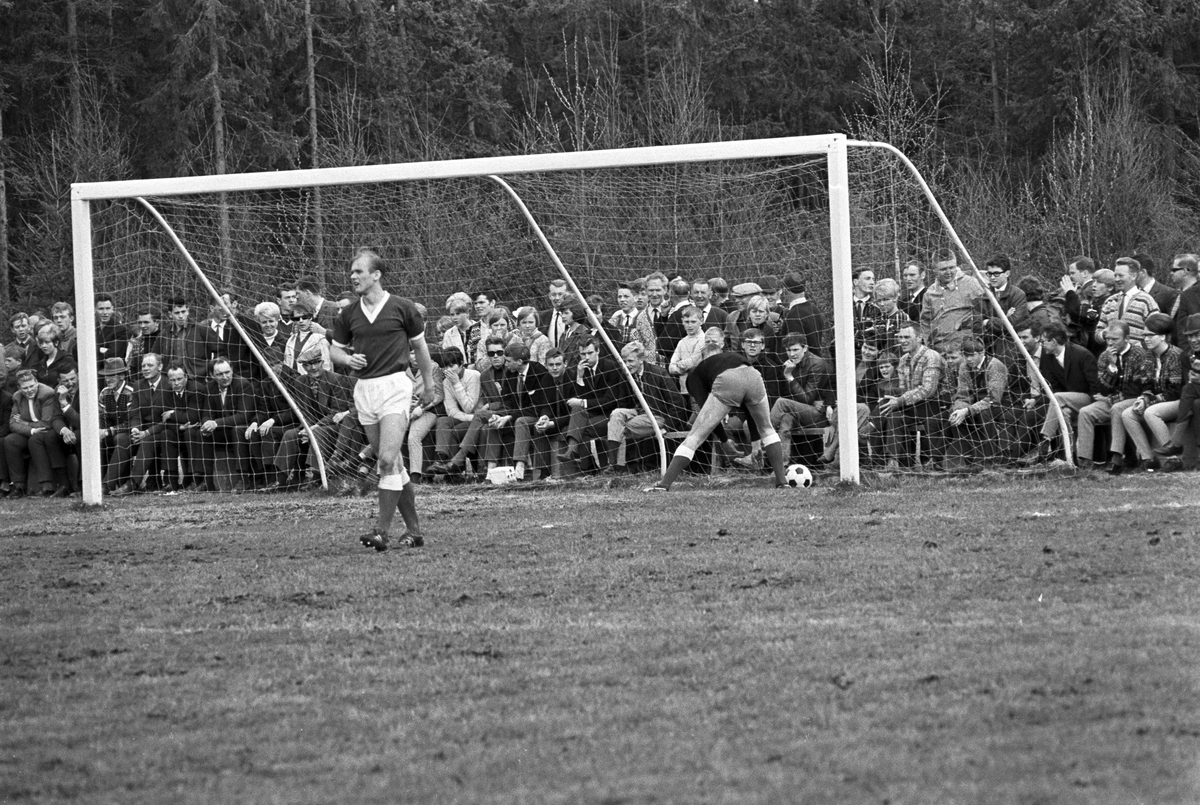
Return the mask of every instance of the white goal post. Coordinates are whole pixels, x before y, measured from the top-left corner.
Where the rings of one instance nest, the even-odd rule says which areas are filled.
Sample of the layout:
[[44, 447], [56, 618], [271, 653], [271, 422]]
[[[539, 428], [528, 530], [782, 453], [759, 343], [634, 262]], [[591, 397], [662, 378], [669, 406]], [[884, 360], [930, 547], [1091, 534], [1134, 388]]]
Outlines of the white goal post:
[[[95, 284], [93, 257], [93, 203], [105, 201], [139, 201], [148, 197], [212, 196], [259, 191], [299, 191], [323, 188], [470, 178], [491, 179], [505, 187], [519, 205], [521, 200], [500, 177], [528, 174], [573, 173], [598, 170], [801, 157], [823, 163], [827, 175], [829, 286], [836, 358], [840, 476], [844, 482], [860, 482], [858, 439], [855, 417], [855, 358], [851, 280], [852, 270], [851, 195], [848, 147], [889, 150], [901, 159], [915, 179], [944, 228], [939, 240], [956, 246], [978, 274], [970, 256], [917, 171], [903, 155], [886, 144], [853, 142], [840, 134], [815, 136], [413, 163], [76, 184], [71, 188], [80, 388], [83, 499], [86, 504], [100, 503], [102, 490], [94, 302]], [[577, 285], [534, 220], [539, 211], [525, 212], [564, 281], [578, 294]], [[341, 266], [351, 255], [337, 255], [328, 262]]]

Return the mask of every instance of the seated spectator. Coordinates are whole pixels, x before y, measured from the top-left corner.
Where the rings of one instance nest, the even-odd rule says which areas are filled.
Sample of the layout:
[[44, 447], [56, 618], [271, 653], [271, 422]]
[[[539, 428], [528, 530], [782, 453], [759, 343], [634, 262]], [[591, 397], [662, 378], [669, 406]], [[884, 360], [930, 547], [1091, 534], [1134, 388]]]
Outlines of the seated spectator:
[[130, 429], [133, 404], [133, 388], [127, 381], [127, 369], [123, 358], [106, 358], [100, 373], [106, 383], [99, 396], [101, 453], [106, 465], [104, 480], [105, 491], [111, 493], [119, 488], [128, 480], [131, 461], [131, 444]]
[[318, 445], [328, 471], [330, 458], [334, 455], [340, 422], [354, 413], [353, 391], [356, 379], [323, 369], [323, 353], [318, 344], [310, 344], [301, 355], [299, 361], [304, 373], [301, 377], [292, 376], [289, 390], [309, 425], [307, 430], [298, 420], [285, 429], [275, 456], [274, 465], [278, 473], [283, 473], [282, 486], [288, 486], [301, 470], [301, 452], [307, 452], [307, 466], [315, 472], [319, 466], [316, 451]]
[[[457, 347], [443, 350], [444, 377], [443, 386], [446, 415], [438, 418], [436, 426], [436, 461], [428, 467], [429, 474], [461, 474], [469, 457], [477, 452], [483, 429], [492, 414], [489, 399], [484, 397], [481, 373], [464, 363]], [[505, 347], [498, 341], [487, 346], [487, 355], [492, 365], [503, 364]]]
[[500, 338], [506, 347], [512, 343], [521, 342], [521, 338], [511, 331], [511, 322], [507, 310], [502, 308], [496, 308], [489, 313], [486, 320], [486, 335], [480, 340], [475, 357], [475, 366], [482, 374], [489, 367], [490, 362], [486, 354], [486, 348], [487, 338], [494, 336]]
[[55, 416], [47, 430], [37, 432], [29, 437], [29, 459], [33, 466], [40, 468], [43, 479], [42, 494], [50, 493], [55, 497], [66, 497], [81, 488], [79, 472], [79, 372], [73, 369], [60, 375], [55, 393], [56, 397]]
[[410, 477], [420, 483], [424, 478], [425, 439], [434, 429], [439, 418], [445, 415], [444, 396], [445, 398], [444, 371], [441, 365], [442, 354], [439, 348], [434, 357], [433, 380], [433, 402], [427, 407], [421, 404], [424, 388], [424, 380], [414, 356], [410, 358], [407, 371], [413, 382], [412, 405], [410, 412], [407, 434], [408, 460], [408, 470]]
[[[791, 462], [790, 448], [792, 433], [801, 429], [827, 426], [826, 408], [836, 402], [830, 369], [826, 361], [810, 352], [806, 336], [801, 331], [784, 337], [788, 358], [781, 367], [788, 393], [778, 398], [769, 412], [771, 425], [779, 435], [784, 465]], [[747, 463], [756, 467], [761, 466], [761, 457], [752, 453]]]
[[323, 334], [317, 333], [313, 325], [314, 312], [306, 303], [298, 301], [293, 307], [292, 332], [285, 345], [283, 355], [283, 365], [301, 374], [306, 374], [297, 358], [311, 347], [322, 350], [321, 370], [326, 371], [334, 371], [329, 352], [329, 343]]
[[200, 382], [189, 377], [185, 360], [175, 360], [168, 365], [167, 376], [169, 390], [164, 392], [164, 408], [162, 416], [168, 456], [175, 456], [179, 466], [172, 466], [172, 478], [187, 491], [208, 491], [198, 430], [204, 413], [205, 391]]
[[[918, 334], [915, 323], [907, 322], [898, 332], [896, 338], [898, 344], [904, 351], [898, 366], [899, 394], [882, 396], [877, 411], [876, 428], [884, 433], [884, 452], [887, 459], [886, 467], [891, 470], [899, 469], [901, 456], [905, 451], [909, 437], [915, 426], [924, 424], [940, 410], [937, 396], [943, 369], [943, 361], [939, 354], [925, 345]], [[925, 300], [928, 306], [930, 298], [927, 293]]]
[[[1050, 387], [1066, 419], [1094, 401], [1094, 397], [1100, 390], [1097, 374], [1096, 357], [1086, 349], [1070, 342], [1065, 326], [1060, 322], [1053, 322], [1043, 329], [1041, 338], [1042, 352], [1039, 364], [1040, 373]], [[1047, 405], [1039, 446], [1022, 458], [1021, 463], [1029, 465], [1050, 458], [1056, 451], [1055, 440], [1059, 433], [1059, 419], [1052, 405]]]
[[1155, 450], [1156, 455], [1163, 459], [1182, 455], [1180, 469], [1195, 470], [1200, 462], [1200, 389], [1200, 313], [1194, 313], [1185, 318], [1182, 329], [1186, 342], [1181, 363], [1188, 369], [1186, 382], [1181, 390], [1179, 410], [1172, 433], [1170, 442]]
[[1174, 320], [1170, 315], [1156, 311], [1146, 318], [1143, 345], [1145, 352], [1137, 373], [1141, 381], [1142, 391], [1138, 397], [1114, 406], [1112, 427], [1113, 437], [1111, 448], [1112, 462], [1111, 473], [1118, 474], [1124, 470], [1125, 434], [1133, 440], [1141, 467], [1148, 471], [1158, 470], [1161, 465], [1153, 451], [1152, 439], [1160, 446], [1170, 442], [1170, 433], [1166, 422], [1173, 422], [1178, 414], [1180, 396], [1186, 376], [1182, 361], [1182, 351], [1168, 342], [1174, 328]]
[[[640, 390], [654, 418], [647, 414], [628, 382], [614, 392], [616, 399], [608, 419], [606, 444], [607, 456], [606, 472], [616, 472], [620, 446], [628, 438], [635, 440], [654, 437], [654, 422], [661, 431], [673, 431], [683, 427], [689, 415], [685, 402], [674, 381], [666, 371], [645, 361], [645, 349], [639, 341], [631, 341], [622, 350], [622, 359], [636, 387]], [[713, 347], [714, 352], [721, 351]]]
[[1095, 430], [1097, 425], [1108, 424], [1111, 420], [1114, 405], [1138, 397], [1141, 391], [1141, 381], [1137, 374], [1145, 351], [1139, 346], [1128, 341], [1129, 327], [1125, 321], [1117, 320], [1110, 323], [1104, 334], [1109, 347], [1099, 356], [1097, 378], [1099, 389], [1093, 397], [1093, 402], [1081, 408], [1078, 417], [1076, 444], [1076, 463], [1080, 468], [1089, 469], [1095, 465]]
[[531, 306], [519, 307], [515, 315], [517, 323], [516, 335], [520, 342], [530, 350], [530, 360], [536, 363], [545, 364], [546, 356], [551, 347], [549, 338], [539, 330], [541, 324], [540, 315], [536, 308]]
[[511, 442], [513, 446], [513, 465], [517, 480], [525, 480], [527, 467], [531, 464], [532, 438], [532, 427], [540, 417], [539, 411], [544, 410], [553, 393], [554, 380], [545, 366], [531, 361], [528, 348], [519, 342], [506, 346], [504, 353], [506, 368], [501, 384], [499, 405], [494, 408], [488, 423], [485, 459], [488, 471], [498, 465], [504, 444]]
[[4, 373], [4, 382], [3, 389], [12, 395], [20, 388], [15, 374], [23, 368], [24, 358], [24, 350], [19, 346], [12, 343], [4, 347], [3, 357]]
[[[563, 462], [575, 462], [583, 458], [583, 451], [588, 443], [606, 433], [608, 420], [616, 406], [619, 395], [623, 395], [624, 377], [610, 358], [600, 356], [599, 343], [593, 338], [583, 344], [580, 351], [580, 359], [575, 371], [573, 395], [566, 401], [572, 412], [566, 432], [566, 448], [557, 456]], [[607, 461], [607, 451], [600, 451], [601, 462]]]
[[[52, 482], [49, 467], [31, 466], [32, 462], [26, 460], [27, 455], [32, 459], [28, 449], [30, 440], [33, 436], [51, 429], [55, 414], [55, 390], [38, 382], [32, 370], [22, 369], [16, 373], [18, 391], [11, 399], [11, 411], [8, 422], [8, 433], [4, 436], [3, 443], [7, 479], [10, 485], [7, 495], [9, 499], [19, 498], [33, 492], [39, 482], [44, 485]], [[51, 486], [49, 493], [53, 494], [54, 490]]]
[[567, 401], [574, 393], [574, 380], [567, 374], [565, 356], [556, 348], [551, 348], [547, 354], [545, 364], [549, 378], [547, 394], [539, 411], [537, 420], [532, 424], [530, 435], [532, 442], [528, 467], [534, 473], [526, 477], [534, 478], [543, 471], [550, 473], [552, 466], [551, 460], [552, 440], [561, 437], [569, 425], [571, 411]]
[[[215, 483], [216, 490], [224, 492], [226, 483], [235, 494], [246, 491], [245, 479], [249, 469], [249, 445], [245, 433], [256, 411], [253, 384], [245, 378], [236, 377], [231, 362], [224, 357], [213, 360], [210, 373], [212, 378], [205, 387], [203, 416], [197, 430], [203, 458], [204, 474], [211, 489]], [[309, 350], [319, 351], [319, 347], [310, 344]]]
[[61, 374], [77, 369], [75, 358], [61, 348], [61, 334], [55, 324], [43, 324], [36, 336], [38, 352], [29, 359], [29, 368], [34, 371], [39, 383], [54, 388], [58, 386]]
[[[130, 422], [130, 444], [134, 457], [129, 480], [112, 492], [115, 497], [149, 490], [144, 478], [153, 471], [156, 479], [159, 470], [169, 469], [168, 442], [163, 415], [165, 411], [167, 384], [162, 374], [161, 357], [154, 353], [145, 353], [141, 359], [141, 370], [142, 378], [135, 386]], [[171, 490], [177, 489], [176, 479], [168, 472], [168, 485]]]
[[[991, 461], [997, 457], [999, 444], [996, 417], [1007, 391], [1007, 369], [1003, 362], [986, 354], [981, 339], [967, 337], [962, 340], [961, 356], [956, 369], [956, 390], [947, 412], [929, 424], [932, 455], [944, 457], [943, 468], [949, 471], [960, 469], [978, 460]], [[947, 374], [951, 371], [947, 362]]]
[[[855, 372], [857, 434], [859, 438], [860, 456], [868, 456], [870, 440], [875, 431], [871, 422], [872, 406], [878, 402], [883, 377], [889, 378], [890, 384], [886, 388], [886, 394], [899, 394], [898, 383], [895, 378], [895, 371], [898, 358], [894, 353], [889, 352], [881, 356], [878, 348], [873, 341], [867, 340], [862, 345], [860, 357], [856, 363]], [[823, 451], [819, 462], [836, 467], [839, 463], [840, 436], [838, 430], [836, 399], [836, 389], [834, 395], [825, 411], [825, 417], [828, 423], [822, 434]], [[876, 452], [881, 452], [882, 446], [876, 443]]]

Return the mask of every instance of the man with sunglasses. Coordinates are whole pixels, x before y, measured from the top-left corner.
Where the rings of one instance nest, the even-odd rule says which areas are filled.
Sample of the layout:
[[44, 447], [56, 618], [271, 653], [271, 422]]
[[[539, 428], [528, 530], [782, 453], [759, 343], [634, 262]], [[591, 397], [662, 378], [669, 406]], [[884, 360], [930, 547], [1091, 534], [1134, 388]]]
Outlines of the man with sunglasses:
[[365, 249], [358, 252], [350, 267], [350, 283], [360, 301], [343, 309], [333, 325], [331, 355], [336, 365], [350, 370], [359, 379], [354, 391], [355, 408], [370, 444], [378, 458], [379, 477], [379, 517], [373, 530], [359, 539], [363, 545], [382, 552], [389, 547], [389, 530], [398, 509], [407, 531], [397, 544], [407, 547], [419, 547], [424, 544], [415, 502], [415, 487], [404, 468], [401, 454], [410, 413], [413, 384], [407, 372], [410, 355], [415, 359], [422, 378], [421, 406], [428, 408], [434, 403], [434, 367], [424, 335], [425, 322], [413, 301], [387, 293], [381, 283], [389, 267], [377, 253]]

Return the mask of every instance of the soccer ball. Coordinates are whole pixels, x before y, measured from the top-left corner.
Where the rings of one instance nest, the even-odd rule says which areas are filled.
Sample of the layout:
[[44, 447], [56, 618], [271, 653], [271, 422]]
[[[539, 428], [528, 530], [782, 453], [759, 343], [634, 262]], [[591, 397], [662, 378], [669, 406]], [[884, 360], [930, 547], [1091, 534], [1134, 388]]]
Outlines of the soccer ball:
[[785, 473], [785, 481], [789, 487], [796, 488], [808, 488], [812, 486], [814, 482], [811, 472], [806, 466], [798, 464], [792, 464], [787, 469]]

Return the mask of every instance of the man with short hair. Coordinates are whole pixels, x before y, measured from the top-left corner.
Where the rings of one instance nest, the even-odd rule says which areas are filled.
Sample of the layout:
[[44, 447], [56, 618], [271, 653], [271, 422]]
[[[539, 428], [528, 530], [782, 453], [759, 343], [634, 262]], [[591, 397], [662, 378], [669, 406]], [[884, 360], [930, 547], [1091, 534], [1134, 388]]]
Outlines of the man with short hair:
[[24, 367], [24, 349], [19, 345], [9, 343], [3, 348], [4, 380], [3, 389], [11, 395], [17, 391], [19, 385], [16, 379], [16, 373]]
[[[1020, 328], [1029, 316], [1025, 293], [1015, 284], [1010, 281], [1011, 263], [1007, 255], [999, 254], [989, 259], [985, 266], [985, 273], [991, 286], [992, 293], [1008, 321], [1015, 330]], [[989, 299], [985, 295], [980, 297], [981, 313], [981, 324], [984, 348], [990, 354], [996, 354], [996, 346], [998, 342], [1010, 340], [1003, 319], [996, 315]]]
[[529, 348], [520, 342], [504, 346], [505, 373], [500, 385], [499, 404], [490, 417], [486, 434], [485, 461], [489, 470], [498, 464], [504, 444], [510, 437], [513, 441], [512, 457], [517, 480], [525, 480], [527, 467], [531, 462], [532, 435], [531, 428], [540, 416], [538, 412], [550, 396], [554, 381], [544, 366], [531, 361]]
[[786, 310], [783, 315], [777, 335], [777, 342], [781, 347], [789, 334], [803, 334], [808, 347], [808, 351], [818, 357], [825, 355], [822, 347], [826, 326], [825, 317], [813, 302], [806, 299], [806, 283], [802, 274], [790, 271], [782, 280], [781, 297]]
[[722, 277], [717, 276], [709, 279], [708, 282], [712, 295], [712, 304], [722, 310], [728, 315], [736, 308], [736, 304], [730, 299], [730, 284]]
[[[642, 393], [660, 431], [671, 431], [683, 426], [688, 415], [684, 400], [676, 382], [662, 369], [644, 361], [645, 350], [640, 343], [631, 342], [622, 349], [621, 356], [634, 384]], [[616, 471], [620, 444], [628, 439], [638, 440], [653, 437], [654, 429], [650, 415], [646, 414], [631, 385], [627, 382], [616, 391], [616, 401], [608, 419], [606, 444], [608, 459], [606, 470], [610, 472]]]
[[685, 309], [692, 307], [689, 296], [691, 287], [684, 279], [676, 278], [667, 285], [669, 295], [666, 304], [666, 315], [658, 320], [656, 331], [656, 350], [662, 358], [662, 365], [668, 365], [673, 357], [680, 341], [685, 337], [685, 329], [682, 320]]
[[1200, 271], [1200, 255], [1189, 253], [1182, 253], [1175, 256], [1172, 263], [1172, 278], [1180, 292], [1179, 300], [1175, 315], [1176, 329], [1181, 335], [1178, 345], [1183, 346], [1186, 341], [1182, 336], [1186, 323], [1191, 316], [1200, 312], [1200, 282], [1198, 282], [1198, 271]]
[[952, 346], [958, 347], [964, 337], [975, 334], [979, 325], [980, 298], [984, 296], [984, 291], [975, 279], [963, 273], [959, 266], [956, 253], [949, 249], [941, 249], [934, 254], [933, 264], [937, 273], [936, 283], [928, 289], [924, 297], [920, 319], [922, 334], [928, 348], [940, 354]]
[[1139, 265], [1136, 279], [1138, 287], [1152, 297], [1158, 306], [1159, 311], [1169, 315], [1174, 316], [1180, 293], [1177, 288], [1157, 282], [1155, 278], [1155, 264], [1152, 256], [1142, 253], [1138, 253], [1133, 256]]
[[1140, 392], [1141, 384], [1136, 373], [1142, 362], [1143, 348], [1128, 341], [1129, 327], [1126, 321], [1116, 320], [1111, 322], [1104, 335], [1109, 347], [1099, 356], [1097, 373], [1099, 389], [1093, 396], [1094, 401], [1079, 410], [1076, 440], [1076, 465], [1083, 469], [1089, 469], [1095, 466], [1095, 426], [1110, 423], [1114, 405], [1137, 396]]
[[207, 363], [215, 349], [215, 343], [211, 337], [210, 330], [190, 321], [190, 305], [184, 296], [173, 295], [168, 300], [170, 322], [162, 329], [160, 339], [160, 353], [168, 365], [174, 361], [179, 361], [188, 377], [199, 377], [204, 375], [207, 370]]
[[[1200, 464], [1200, 311], [1190, 315], [1182, 327], [1184, 347], [1180, 359], [1181, 366], [1186, 367], [1187, 380], [1181, 388], [1178, 411], [1169, 441], [1155, 450], [1155, 455], [1162, 459], [1182, 455], [1181, 464], [1178, 468], [1193, 470]], [[1172, 464], [1167, 468], [1172, 469], [1177, 467]]]
[[187, 491], [208, 492], [208, 482], [204, 474], [204, 465], [198, 430], [204, 412], [205, 394], [199, 382], [190, 378], [184, 361], [174, 360], [168, 366], [166, 377], [169, 388], [163, 391], [163, 411], [161, 419], [164, 424], [164, 436], [172, 480]]
[[[76, 368], [61, 374], [55, 392], [56, 398], [55, 415], [48, 430], [32, 433], [28, 446], [33, 466], [43, 468], [43, 480], [54, 479], [52, 495], [56, 497], [67, 497], [80, 486], [79, 475], [78, 445], [80, 424], [78, 408], [78, 372]], [[43, 494], [50, 488], [48, 484]]]
[[160, 325], [160, 314], [156, 308], [144, 308], [138, 312], [136, 321], [127, 344], [125, 355], [126, 364], [132, 366], [140, 362], [142, 355], [148, 353], [161, 354], [164, 345]]
[[99, 367], [103, 367], [107, 358], [124, 358], [128, 339], [128, 328], [118, 321], [112, 296], [106, 293], [100, 293], [95, 296], [95, 317], [97, 361]]
[[944, 456], [943, 468], [949, 471], [960, 469], [976, 459], [991, 460], [1000, 452], [996, 419], [1007, 392], [1008, 370], [1001, 360], [987, 355], [982, 340], [969, 336], [962, 341], [961, 356], [956, 375], [956, 388], [948, 413], [944, 413], [930, 423], [931, 453]]
[[[323, 369], [323, 356], [317, 345], [310, 345], [298, 360], [304, 370], [303, 375], [289, 371], [285, 374], [287, 387], [306, 418], [320, 450], [328, 471], [341, 423], [353, 414], [355, 378]], [[318, 465], [315, 447], [299, 419], [280, 416], [278, 422], [284, 426], [273, 461], [277, 476], [267, 490], [285, 489], [298, 483], [301, 451], [307, 447], [308, 466], [316, 472]], [[261, 435], [264, 425], [277, 424], [269, 422], [260, 423], [257, 429]]]
[[869, 330], [873, 338], [876, 320], [880, 317], [880, 312], [873, 299], [876, 282], [874, 270], [860, 265], [852, 270], [852, 300], [854, 344], [856, 357], [861, 356], [861, 348]]
[[[34, 483], [50, 481], [49, 468], [32, 464], [33, 454], [28, 451], [30, 440], [34, 435], [51, 430], [55, 412], [55, 390], [39, 383], [31, 369], [21, 369], [16, 374], [18, 390], [11, 400], [11, 413], [8, 421], [9, 433], [3, 438], [4, 462], [7, 469], [7, 479], [11, 484], [8, 496], [10, 500], [34, 493]], [[31, 460], [27, 463], [25, 458], [28, 453]]]
[[[162, 358], [150, 351], [141, 357], [141, 380], [135, 385], [130, 422], [130, 436], [131, 450], [134, 454], [130, 478], [112, 492], [113, 497], [148, 491], [144, 478], [149, 471], [168, 469], [168, 440], [163, 415], [165, 408], [167, 384], [162, 374]], [[176, 488], [174, 480], [168, 471], [168, 485], [173, 492]]]
[[36, 344], [33, 335], [28, 314], [21, 312], [16, 312], [10, 318], [10, 327], [15, 339], [5, 346], [20, 349], [21, 357], [21, 368], [28, 368], [30, 364], [36, 357]]
[[[793, 333], [785, 337], [786, 360], [782, 365], [782, 373], [786, 384], [787, 394], [776, 399], [770, 410], [771, 425], [779, 435], [784, 464], [790, 463], [791, 436], [793, 431], [811, 427], [827, 426], [826, 409], [836, 401], [830, 368], [824, 359], [810, 353], [804, 333]], [[752, 454], [747, 462], [740, 463], [759, 466], [759, 457]]]
[[334, 327], [331, 354], [335, 364], [351, 370], [359, 378], [353, 394], [357, 416], [378, 459], [379, 473], [379, 515], [373, 531], [359, 538], [362, 545], [381, 551], [388, 549], [390, 525], [398, 509], [407, 531], [398, 543], [406, 547], [421, 547], [424, 543], [415, 502], [415, 489], [404, 468], [401, 454], [411, 406], [412, 383], [407, 373], [409, 359], [415, 359], [422, 378], [421, 406], [431, 407], [435, 398], [433, 364], [424, 334], [425, 322], [411, 300], [391, 295], [382, 287], [382, 278], [390, 268], [376, 252], [360, 249], [350, 266], [350, 282], [361, 301], [342, 310]]
[[[1070, 342], [1065, 326], [1060, 322], [1052, 322], [1043, 328], [1041, 338], [1042, 352], [1039, 363], [1039, 370], [1062, 410], [1063, 418], [1069, 420], [1071, 416], [1094, 401], [1101, 388], [1097, 374], [1097, 360], [1089, 350]], [[1039, 445], [1020, 459], [1022, 464], [1028, 465], [1049, 459], [1056, 451], [1055, 440], [1059, 433], [1059, 419], [1052, 405], [1047, 404]]]
[[[603, 434], [609, 417], [616, 406], [624, 381], [620, 371], [608, 357], [601, 357], [597, 340], [591, 337], [582, 344], [580, 351], [580, 359], [575, 371], [573, 396], [568, 398], [567, 403], [572, 412], [566, 431], [566, 448], [557, 455], [562, 462], [573, 462], [581, 459], [583, 447], [589, 442]], [[601, 458], [606, 458], [607, 454], [603, 452]]]
[[562, 308], [569, 298], [569, 293], [566, 281], [562, 279], [555, 279], [550, 282], [547, 293], [550, 306], [547, 310], [539, 312], [540, 321], [544, 322], [544, 332], [550, 340], [551, 347], [560, 347], [560, 342], [567, 330], [567, 323]]
[[74, 321], [74, 313], [73, 308], [69, 303], [60, 301], [53, 304], [51, 308], [51, 316], [54, 323], [59, 328], [62, 349], [73, 357], [76, 357], [77, 332]]
[[1094, 297], [1096, 292], [1095, 265], [1091, 258], [1081, 255], [1070, 259], [1067, 264], [1066, 273], [1060, 278], [1060, 287], [1065, 296], [1065, 308], [1068, 319], [1068, 329], [1073, 341], [1089, 349], [1095, 354], [1103, 351], [1106, 347], [1103, 330], [1097, 333], [1096, 326], [1099, 319], [1100, 309]]
[[901, 279], [903, 287], [903, 295], [900, 305], [901, 310], [906, 314], [909, 319], [915, 322], [919, 321], [924, 299], [927, 289], [925, 282], [926, 270], [923, 264], [916, 260], [910, 260], [902, 270]]
[[708, 280], [698, 280], [692, 284], [690, 292], [690, 300], [693, 305], [700, 310], [702, 317], [702, 328], [707, 329], [714, 326], [723, 327], [728, 317], [728, 313], [720, 307], [718, 303], [714, 302], [712, 287]]
[[249, 445], [245, 432], [256, 410], [253, 387], [249, 380], [237, 376], [232, 363], [228, 358], [216, 358], [211, 365], [211, 377], [204, 391], [204, 407], [197, 432], [203, 459], [204, 473], [211, 490], [222, 491], [227, 483], [231, 492], [238, 493], [246, 491], [246, 478], [249, 467]]
[[1116, 261], [1113, 271], [1116, 290], [1103, 304], [1097, 326], [1097, 330], [1106, 330], [1112, 321], [1121, 320], [1128, 322], [1130, 328], [1129, 341], [1142, 347], [1145, 331], [1145, 321], [1148, 316], [1160, 310], [1154, 298], [1139, 287], [1136, 281], [1142, 270], [1137, 260], [1130, 257], [1122, 257]]
[[279, 285], [276, 305], [278, 312], [278, 329], [285, 339], [290, 336], [291, 332], [292, 309], [298, 300], [298, 292], [293, 284]]
[[924, 344], [916, 324], [910, 321], [899, 330], [896, 337], [897, 343], [904, 352], [898, 366], [899, 394], [882, 396], [876, 412], [877, 416], [876, 429], [884, 433], [884, 452], [887, 457], [886, 467], [890, 470], [900, 469], [900, 457], [906, 446], [909, 433], [915, 425], [924, 423], [938, 413], [940, 407], [937, 398], [943, 367], [942, 355]]
[[312, 328], [318, 335], [328, 338], [336, 320], [342, 311], [336, 302], [326, 299], [323, 295], [322, 289], [315, 277], [305, 276], [296, 281], [297, 301], [304, 302], [313, 313], [314, 317]]

